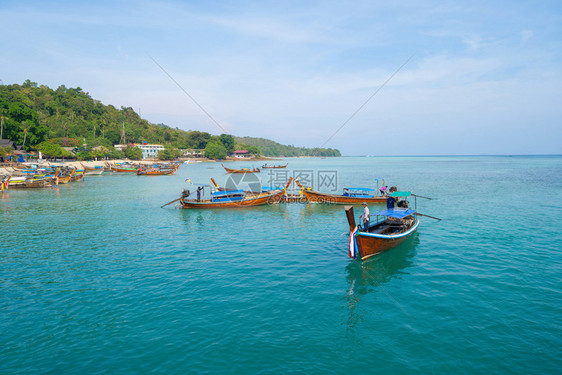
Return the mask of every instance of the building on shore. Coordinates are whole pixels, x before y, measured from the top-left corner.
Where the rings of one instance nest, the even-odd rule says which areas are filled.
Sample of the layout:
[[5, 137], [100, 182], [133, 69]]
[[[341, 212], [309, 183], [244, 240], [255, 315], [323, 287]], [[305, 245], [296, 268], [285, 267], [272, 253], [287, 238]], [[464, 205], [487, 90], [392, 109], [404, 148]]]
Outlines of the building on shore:
[[152, 158], [157, 158], [159, 151], [163, 151], [165, 149], [163, 145], [157, 144], [150, 144], [145, 143], [141, 144], [132, 144], [124, 145], [120, 144], [113, 146], [118, 150], [123, 151], [128, 146], [139, 147], [142, 151], [142, 155], [143, 159]]
[[137, 147], [141, 148], [141, 149], [143, 153], [143, 159], [152, 158], [157, 158], [160, 151], [164, 151], [164, 149], [165, 149], [163, 145], [155, 144], [138, 144]]
[[251, 158], [252, 156], [252, 154], [247, 150], [237, 150], [233, 152], [233, 156], [236, 158], [242, 159]]

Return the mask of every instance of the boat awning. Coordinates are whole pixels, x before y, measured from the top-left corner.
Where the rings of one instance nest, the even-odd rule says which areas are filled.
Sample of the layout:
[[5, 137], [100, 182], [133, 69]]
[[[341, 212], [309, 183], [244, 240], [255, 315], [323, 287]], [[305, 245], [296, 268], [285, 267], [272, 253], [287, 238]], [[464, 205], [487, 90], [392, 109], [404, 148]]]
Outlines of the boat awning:
[[394, 197], [407, 197], [411, 196], [411, 192], [405, 192], [407, 191], [400, 192], [396, 191], [398, 192], [393, 192], [389, 194], [389, 196]]
[[407, 216], [414, 214], [416, 211], [412, 209], [402, 209], [396, 208], [394, 209], [387, 209], [373, 214], [370, 216], [387, 216], [401, 219]]
[[221, 191], [213, 193], [212, 194], [213, 198], [217, 198], [229, 196], [239, 195], [243, 195], [245, 191], [241, 190], [229, 190], [227, 191]]
[[344, 190], [355, 191], [374, 191], [376, 190], [369, 188], [355, 187], [353, 188], [344, 188]]

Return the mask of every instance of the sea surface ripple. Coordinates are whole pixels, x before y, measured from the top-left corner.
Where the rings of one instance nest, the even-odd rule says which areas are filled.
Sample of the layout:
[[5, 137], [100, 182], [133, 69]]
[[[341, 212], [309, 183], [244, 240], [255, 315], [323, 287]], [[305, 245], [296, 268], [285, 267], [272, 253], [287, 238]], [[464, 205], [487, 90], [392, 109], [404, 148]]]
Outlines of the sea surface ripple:
[[[305, 171], [336, 171], [338, 192], [349, 186], [376, 186], [375, 178], [384, 177], [387, 183], [434, 200], [417, 199], [418, 211], [444, 219], [438, 222], [424, 217], [417, 235], [395, 249], [362, 263], [347, 257], [348, 226], [342, 206], [285, 204], [224, 211], [159, 208], [177, 197], [183, 188], [193, 188], [185, 179], [207, 184], [212, 176], [221, 184], [227, 177], [218, 163], [184, 164], [175, 176], [144, 177], [118, 174], [87, 177], [85, 183], [74, 183], [51, 189], [7, 192], [0, 196], [0, 374], [150, 373], [155, 374], [215, 373], [236, 374], [462, 373], [473, 374], [508, 373], [558, 374], [562, 365], [562, 266], [562, 157], [480, 157], [400, 157], [288, 159], [288, 174]], [[259, 175], [265, 185], [274, 172], [264, 171]], [[238, 162], [233, 167], [252, 166]]]

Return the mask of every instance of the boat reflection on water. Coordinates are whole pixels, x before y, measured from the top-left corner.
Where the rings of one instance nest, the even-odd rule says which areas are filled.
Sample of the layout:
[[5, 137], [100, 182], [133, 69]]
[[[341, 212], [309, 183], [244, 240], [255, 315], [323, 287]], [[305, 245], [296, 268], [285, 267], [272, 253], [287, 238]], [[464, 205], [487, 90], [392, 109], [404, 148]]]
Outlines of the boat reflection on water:
[[384, 284], [390, 281], [396, 276], [403, 274], [407, 274], [407, 269], [414, 264], [413, 259], [415, 255], [415, 248], [419, 242], [418, 235], [416, 234], [393, 249], [363, 261], [351, 261], [346, 267], [346, 275], [349, 285], [346, 296], [347, 306], [349, 313], [348, 327], [353, 328], [358, 322], [362, 321], [365, 311], [360, 308], [361, 298], [371, 292], [376, 292], [382, 289]]

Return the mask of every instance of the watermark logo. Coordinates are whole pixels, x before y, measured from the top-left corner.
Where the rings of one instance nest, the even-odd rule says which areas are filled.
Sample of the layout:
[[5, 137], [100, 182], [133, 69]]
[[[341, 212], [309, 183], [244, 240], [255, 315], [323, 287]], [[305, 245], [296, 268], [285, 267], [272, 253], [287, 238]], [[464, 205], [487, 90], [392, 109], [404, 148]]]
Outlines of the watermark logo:
[[[281, 202], [301, 203], [316, 202], [331, 204], [335, 202], [330, 196], [323, 196], [321, 201], [308, 198], [304, 191], [319, 191], [326, 194], [338, 194], [338, 171], [324, 169], [320, 170], [306, 169], [274, 169], [263, 173], [232, 173], [227, 175], [223, 186], [214, 186], [213, 199], [217, 201], [236, 203], [241, 205], [274, 204]], [[293, 183], [288, 185], [290, 179], [293, 179]], [[295, 180], [299, 181], [300, 186], [294, 182]], [[258, 202], [259, 198], [265, 200]]]
[[245, 190], [254, 193], [261, 193], [262, 189], [262, 185], [260, 179], [253, 173], [237, 173], [233, 174], [229, 174], [226, 180], [225, 185], [225, 190]]
[[[291, 176], [294, 180], [298, 180], [301, 185], [312, 190], [317, 190], [332, 194], [338, 191], [338, 170], [323, 170], [303, 169], [287, 170], [281, 170], [269, 171], [267, 175], [267, 184], [273, 187], [283, 188]], [[295, 184], [292, 188], [296, 188]]]

